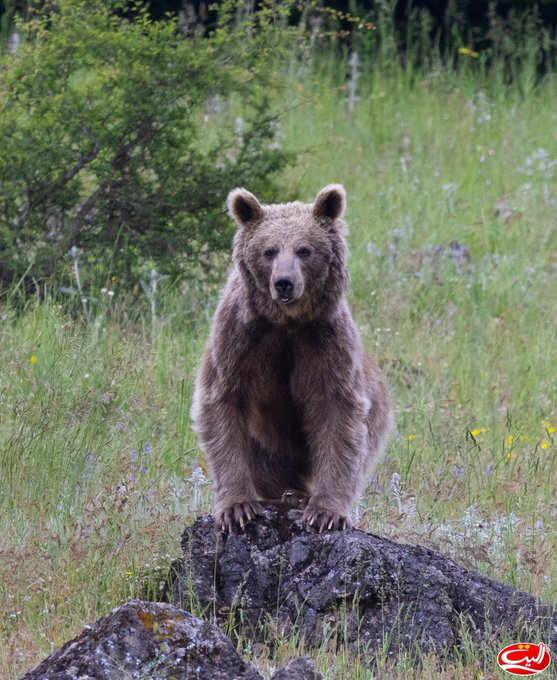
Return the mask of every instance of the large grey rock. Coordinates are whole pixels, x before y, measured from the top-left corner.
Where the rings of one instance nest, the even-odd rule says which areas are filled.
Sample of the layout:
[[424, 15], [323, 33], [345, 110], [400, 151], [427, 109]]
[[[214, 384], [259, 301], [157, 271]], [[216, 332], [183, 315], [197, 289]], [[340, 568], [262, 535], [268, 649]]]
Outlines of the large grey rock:
[[380, 646], [395, 652], [402, 648], [441, 653], [458, 648], [464, 637], [478, 641], [489, 636], [496, 638], [505, 631], [519, 640], [524, 630], [557, 649], [557, 616], [554, 610], [531, 595], [463, 567], [451, 559], [424, 547], [399, 544], [359, 530], [315, 532], [301, 524], [301, 511], [267, 506], [262, 515], [236, 535], [216, 535], [212, 518], [207, 514], [184, 531], [182, 541], [184, 556], [173, 586], [172, 601], [187, 607], [192, 598], [224, 621], [234, 616], [241, 634], [264, 640], [264, 631], [278, 627], [285, 633], [295, 631], [305, 636], [307, 642], [317, 645], [334, 638], [362, 650]]
[[242, 660], [231, 641], [215, 626], [171, 605], [136, 600], [119, 607], [51, 655], [35, 668], [23, 676], [22, 680], [131, 680], [137, 678], [143, 680], [263, 680], [261, 676], [252, 665]]

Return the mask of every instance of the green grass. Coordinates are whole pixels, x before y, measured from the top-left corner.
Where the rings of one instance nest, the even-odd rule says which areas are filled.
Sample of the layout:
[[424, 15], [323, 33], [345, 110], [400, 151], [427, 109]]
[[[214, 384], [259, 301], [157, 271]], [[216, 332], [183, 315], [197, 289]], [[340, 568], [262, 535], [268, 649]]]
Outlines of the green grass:
[[[457, 72], [382, 76], [380, 72], [364, 73], [361, 98], [354, 114], [347, 112], [345, 91], [328, 75], [307, 75], [302, 83], [290, 74], [280, 99], [289, 103], [281, 121], [284, 145], [301, 153], [299, 163], [283, 178], [285, 194], [309, 201], [328, 182], [343, 182], [348, 190], [352, 280], [351, 304], [367, 346], [374, 351], [390, 379], [399, 427], [360, 508], [360, 526], [399, 540], [433, 546], [468, 565], [555, 602], [557, 594], [557, 532], [555, 525], [557, 390], [555, 363], [557, 307], [557, 184], [556, 86], [553, 77], [534, 87], [527, 78], [507, 87], [472, 62]], [[147, 304], [130, 305], [121, 290], [130, 282], [115, 281], [113, 299], [98, 291], [99, 304], [89, 324], [69, 315], [56, 294], [17, 313], [6, 297], [1, 299], [0, 344], [0, 589], [0, 675], [11, 680], [121, 601], [144, 591], [146, 573], [156, 591], [158, 574], [178, 553], [182, 527], [210, 507], [210, 486], [190, 480], [194, 458], [204, 465], [191, 430], [188, 415], [195, 368], [206, 338], [216, 293], [190, 286], [160, 292], [160, 324], [152, 344]], [[324, 647], [315, 656], [328, 678], [371, 678], [348, 652], [333, 655]], [[438, 677], [491, 677], [470, 648]], [[276, 666], [301, 652], [301, 641], [285, 641], [271, 658], [267, 649], [250, 650], [263, 669]], [[384, 660], [379, 677], [410, 677], [416, 670]], [[470, 261], [451, 256], [450, 242], [460, 242], [470, 253]], [[435, 660], [424, 659], [423, 677], [432, 677]]]

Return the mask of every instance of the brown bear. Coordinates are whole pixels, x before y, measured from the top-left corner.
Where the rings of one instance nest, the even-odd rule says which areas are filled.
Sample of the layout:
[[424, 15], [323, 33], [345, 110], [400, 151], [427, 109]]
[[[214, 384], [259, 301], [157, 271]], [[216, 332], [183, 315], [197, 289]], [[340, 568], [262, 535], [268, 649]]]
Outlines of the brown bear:
[[368, 480], [371, 467], [383, 453], [393, 418], [385, 378], [364, 347], [345, 298], [348, 284], [346, 225], [343, 219], [347, 197], [341, 184], [326, 185], [313, 204], [293, 203], [263, 205], [248, 190], [237, 188], [229, 194], [227, 207], [239, 226], [234, 239], [233, 256], [235, 266], [221, 295], [197, 381], [192, 410], [195, 428], [208, 458], [216, 499], [214, 511], [216, 529], [232, 531], [260, 512], [260, 500], [281, 499], [288, 504], [304, 508], [303, 519], [320, 530], [351, 527], [351, 508]]

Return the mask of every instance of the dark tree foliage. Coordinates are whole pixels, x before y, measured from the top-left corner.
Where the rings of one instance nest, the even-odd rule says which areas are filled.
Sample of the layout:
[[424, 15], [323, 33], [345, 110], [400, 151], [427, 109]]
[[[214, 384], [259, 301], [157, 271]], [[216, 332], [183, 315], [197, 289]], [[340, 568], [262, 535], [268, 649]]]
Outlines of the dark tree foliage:
[[[26, 35], [16, 54], [4, 56], [0, 76], [0, 287], [25, 275], [39, 281], [59, 271], [70, 248], [76, 245], [120, 272], [131, 271], [147, 261], [172, 274], [188, 270], [204, 254], [229, 247], [232, 229], [223, 204], [230, 187], [244, 184], [272, 199], [272, 176], [286, 164], [288, 157], [273, 140], [275, 127], [265, 97], [270, 52], [275, 42], [272, 13], [254, 15], [240, 25], [235, 19], [233, 2], [223, 7], [218, 28], [207, 39], [197, 35], [185, 38], [174, 19], [155, 23], [145, 10], [136, 11], [132, 22], [114, 12], [109, 1], [60, 0], [51, 5], [48, 15], [39, 15], [21, 29]], [[248, 113], [241, 132], [234, 130], [234, 115], [225, 110], [241, 97]], [[257, 21], [258, 30], [246, 41], [250, 21]]]
[[[493, 44], [493, 20], [510, 30], [516, 19], [527, 14], [535, 13], [542, 25], [553, 32], [557, 26], [557, 2], [551, 0], [465, 0], [396, 0], [379, 3], [374, 0], [320, 0], [312, 3], [300, 1], [299, 8], [319, 12], [327, 7], [346, 15], [373, 17], [381, 6], [388, 6], [394, 15], [401, 37], [406, 33], [408, 20], [414, 21], [417, 14], [426, 12], [431, 20], [432, 37], [438, 33], [442, 43], [449, 43], [451, 34], [456, 30], [463, 35], [474, 34], [479, 48], [485, 48]], [[156, 20], [181, 15], [185, 20], [207, 28], [215, 25], [218, 14], [216, 9], [227, 0], [150, 0], [147, 5], [150, 16]], [[0, 5], [0, 18], [6, 16], [9, 21], [17, 14], [27, 14], [34, 9], [40, 9], [48, 3], [44, 0], [1, 0]], [[133, 17], [133, 2], [129, 2], [121, 12]], [[352, 22], [340, 20], [342, 28], [349, 30]], [[251, 4], [256, 8], [262, 4], [259, 0]], [[299, 11], [298, 17], [308, 15]]]
[[[344, 42], [351, 44], [355, 36], [354, 27], [356, 18], [378, 23], [381, 15], [390, 14], [396, 34], [398, 51], [403, 58], [408, 50], [413, 50], [415, 41], [428, 37], [423, 55], [427, 61], [430, 48], [434, 44], [444, 56], [452, 54], [458, 46], [466, 44], [482, 52], [507, 50], [511, 52], [524, 36], [524, 31], [545, 31], [554, 38], [557, 28], [557, 3], [553, 0], [477, 0], [387, 0], [380, 2], [373, 0], [321, 0], [310, 2], [301, 0], [297, 5], [298, 10], [291, 13], [291, 21], [306, 20], [312, 16], [321, 16], [329, 28], [337, 29]], [[205, 28], [210, 27], [216, 19], [216, 12], [211, 9], [219, 6], [224, 0], [217, 0], [213, 3], [205, 0], [153, 0], [148, 4], [152, 17], [161, 18], [170, 13], [180, 14], [188, 25]], [[261, 1], [257, 0], [252, 5], [257, 8]]]

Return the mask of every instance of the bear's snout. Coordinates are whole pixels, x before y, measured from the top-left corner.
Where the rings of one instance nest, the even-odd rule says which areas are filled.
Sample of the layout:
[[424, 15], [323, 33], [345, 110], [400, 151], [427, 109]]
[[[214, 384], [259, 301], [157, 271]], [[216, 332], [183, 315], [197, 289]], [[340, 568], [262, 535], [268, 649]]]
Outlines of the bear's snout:
[[292, 297], [294, 286], [294, 282], [292, 278], [288, 276], [281, 276], [275, 280], [274, 285], [275, 289], [278, 293], [280, 299], [284, 302], [290, 301]]
[[299, 263], [291, 252], [283, 252], [278, 254], [274, 260], [271, 274], [268, 284], [272, 299], [281, 305], [289, 305], [300, 299], [304, 292], [304, 275]]

